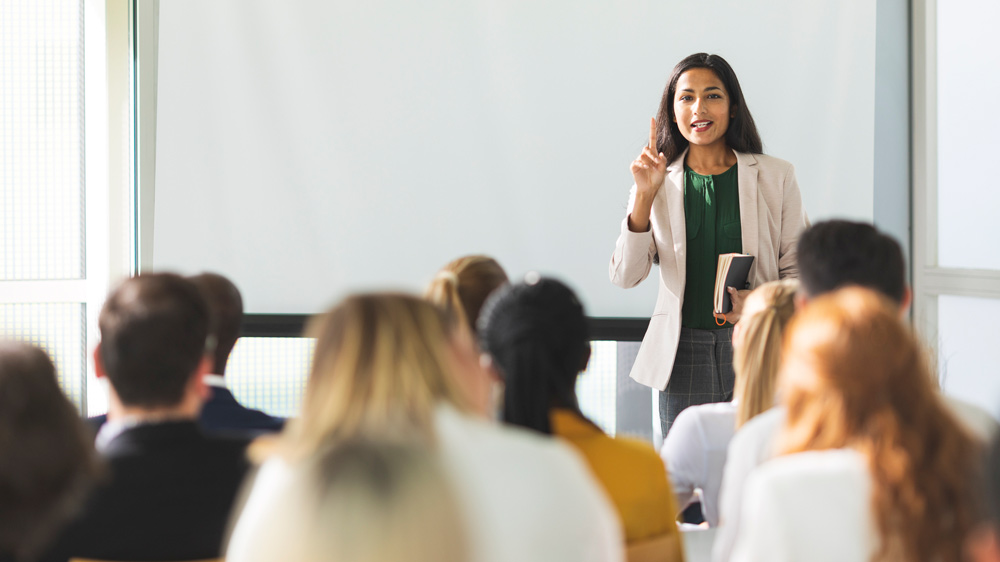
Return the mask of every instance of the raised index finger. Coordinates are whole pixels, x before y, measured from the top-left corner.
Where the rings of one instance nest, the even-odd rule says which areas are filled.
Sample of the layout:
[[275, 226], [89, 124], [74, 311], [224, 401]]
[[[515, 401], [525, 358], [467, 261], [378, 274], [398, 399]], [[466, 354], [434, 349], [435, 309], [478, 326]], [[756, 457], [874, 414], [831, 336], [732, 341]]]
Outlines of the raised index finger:
[[652, 117], [650, 122], [649, 147], [654, 153], [654, 154], [658, 152], [657, 147], [657, 141], [656, 118]]

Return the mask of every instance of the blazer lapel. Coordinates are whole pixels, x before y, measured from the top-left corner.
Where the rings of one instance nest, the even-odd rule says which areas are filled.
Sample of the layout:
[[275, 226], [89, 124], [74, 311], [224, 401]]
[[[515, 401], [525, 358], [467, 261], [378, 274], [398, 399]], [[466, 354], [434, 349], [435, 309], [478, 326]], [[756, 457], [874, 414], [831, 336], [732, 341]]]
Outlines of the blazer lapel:
[[757, 159], [751, 154], [735, 152], [737, 157], [738, 173], [738, 183], [743, 253], [755, 256], [754, 264], [748, 277], [751, 281], [751, 286], [756, 287], [755, 277], [757, 268], [757, 260], [759, 248], [758, 217], [757, 203], [758, 199], [757, 188]]
[[675, 160], [668, 165], [666, 182], [661, 192], [666, 200], [670, 227], [678, 278], [682, 280], [686, 279], [686, 226], [684, 204], [684, 165], [687, 149], [685, 149]]

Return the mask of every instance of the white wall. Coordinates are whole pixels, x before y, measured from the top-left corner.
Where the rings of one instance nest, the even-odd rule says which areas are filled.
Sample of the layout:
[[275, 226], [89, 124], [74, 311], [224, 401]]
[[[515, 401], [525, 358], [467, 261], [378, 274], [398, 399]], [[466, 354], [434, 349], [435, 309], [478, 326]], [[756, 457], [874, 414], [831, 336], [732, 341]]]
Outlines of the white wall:
[[557, 274], [579, 289], [592, 316], [646, 316], [654, 305], [655, 283], [625, 292], [609, 284], [607, 268], [631, 183], [627, 165], [646, 140], [648, 118], [655, 113], [670, 67], [687, 54], [704, 50], [725, 56], [736, 70], [769, 154], [794, 162], [808, 212], [813, 220], [834, 216], [872, 220], [875, 134], [875, 3], [866, 0], [806, 2], [796, 0], [679, 2], [674, 0], [635, 3], [437, 0], [429, 3], [230, 0], [172, 0], [160, 6], [158, 79], [154, 267], [188, 272], [210, 268], [231, 276], [244, 290], [249, 312], [315, 312], [350, 289], [381, 287], [421, 288], [440, 265], [465, 252], [493, 253], [516, 276], [532, 269]]

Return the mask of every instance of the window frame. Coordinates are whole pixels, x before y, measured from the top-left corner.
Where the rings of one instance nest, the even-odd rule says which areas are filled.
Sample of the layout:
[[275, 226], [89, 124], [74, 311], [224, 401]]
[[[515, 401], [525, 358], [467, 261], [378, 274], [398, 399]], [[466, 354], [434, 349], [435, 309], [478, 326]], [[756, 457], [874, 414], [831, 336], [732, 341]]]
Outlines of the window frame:
[[913, 241], [913, 306], [915, 326], [936, 353], [940, 353], [938, 302], [940, 295], [1000, 299], [1000, 270], [948, 268], [939, 266], [937, 205], [938, 197], [937, 147], [938, 143], [937, 118], [937, 0], [914, 0], [912, 26], [913, 157], [912, 161], [914, 230]]

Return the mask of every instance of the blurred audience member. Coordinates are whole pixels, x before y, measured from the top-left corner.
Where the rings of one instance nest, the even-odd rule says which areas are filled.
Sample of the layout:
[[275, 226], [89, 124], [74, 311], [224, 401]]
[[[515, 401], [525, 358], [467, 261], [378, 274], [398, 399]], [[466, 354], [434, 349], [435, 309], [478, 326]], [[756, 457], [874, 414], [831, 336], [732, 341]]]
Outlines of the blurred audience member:
[[208, 392], [202, 377], [211, 370], [210, 350], [206, 350], [210, 318], [209, 307], [193, 283], [173, 274], [148, 274], [125, 281], [107, 299], [99, 317], [101, 341], [94, 352], [96, 374], [110, 382], [108, 419], [98, 436], [98, 448], [110, 468], [109, 481], [92, 492], [82, 511], [64, 531], [45, 559], [62, 562], [71, 557], [111, 560], [186, 560], [218, 557], [231, 506], [246, 470], [244, 455], [246, 440], [205, 436], [197, 424], [198, 414]]
[[536, 436], [498, 427], [468, 414], [471, 410], [457, 380], [480, 368], [478, 356], [464, 327], [449, 315], [427, 301], [406, 295], [367, 294], [348, 297], [327, 313], [311, 322], [306, 334], [316, 339], [316, 349], [300, 418], [291, 420], [260, 470], [231, 537], [226, 557], [228, 562], [255, 560], [256, 536], [264, 534], [269, 524], [268, 514], [296, 480], [294, 471], [324, 450], [355, 438], [367, 438], [404, 442], [436, 450], [457, 496], [469, 534], [472, 560], [479, 562], [572, 560], [577, 561], [619, 561], [623, 557], [620, 527], [610, 506], [579, 459], [566, 446]]
[[[810, 300], [843, 287], [858, 286], [873, 290], [892, 302], [899, 318], [906, 317], [911, 300], [911, 292], [907, 285], [903, 252], [898, 242], [869, 224], [839, 220], [816, 223], [802, 234], [798, 243], [798, 254], [800, 289], [796, 297], [797, 309], [807, 308]], [[744, 484], [750, 472], [775, 455], [775, 438], [785, 420], [785, 408], [776, 407], [755, 417], [744, 425], [733, 438], [728, 449], [719, 502], [720, 528], [715, 541], [712, 558], [716, 562], [728, 561], [739, 529]], [[971, 432], [985, 444], [998, 429], [997, 422], [982, 409], [957, 399], [939, 394], [942, 400]], [[933, 369], [924, 369], [926, 373], [933, 378]], [[886, 353], [896, 353], [895, 349], [885, 349]], [[937, 385], [935, 377], [931, 384]]]
[[[481, 309], [488, 296], [500, 287], [508, 282], [508, 277], [502, 268], [493, 258], [479, 255], [461, 257], [452, 261], [439, 271], [428, 287], [425, 294], [426, 298], [442, 308], [460, 324], [467, 327], [474, 343], [474, 337], [477, 331], [476, 324]], [[498, 380], [492, 370], [480, 369], [470, 373], [465, 373], [459, 382], [468, 398], [469, 403], [477, 413], [490, 417], [495, 417], [498, 403]]]
[[427, 299], [441, 307], [458, 321], [466, 325], [473, 334], [477, 332], [476, 323], [483, 305], [487, 299], [495, 290], [508, 282], [508, 275], [495, 259], [482, 255], [471, 255], [458, 258], [444, 266], [436, 275], [427, 288], [425, 295]]
[[199, 289], [209, 306], [213, 319], [212, 336], [216, 342], [212, 358], [212, 371], [204, 379], [211, 393], [200, 413], [199, 422], [204, 430], [211, 432], [242, 432], [255, 433], [280, 431], [284, 423], [282, 419], [273, 417], [263, 412], [245, 407], [239, 403], [227, 387], [224, 377], [229, 357], [240, 335], [243, 317], [243, 301], [238, 288], [227, 278], [215, 273], [203, 273], [189, 278]]
[[267, 521], [252, 538], [252, 548], [245, 549], [242, 561], [267, 562], [290, 560], [302, 562], [464, 562], [468, 560], [466, 533], [455, 496], [437, 459], [427, 447], [362, 440], [348, 440], [323, 450], [296, 468], [289, 488], [262, 517]]
[[797, 279], [768, 282], [754, 290], [745, 301], [742, 316], [733, 331], [735, 389], [733, 401], [692, 406], [680, 413], [665, 440], [660, 453], [667, 467], [679, 504], [683, 507], [699, 499], [705, 520], [712, 528], [718, 525], [718, 498], [728, 445], [735, 432], [750, 419], [773, 406], [783, 333], [795, 310], [794, 299], [798, 285]]
[[635, 440], [610, 438], [581, 412], [575, 391], [578, 374], [586, 369], [591, 353], [590, 342], [584, 309], [575, 294], [564, 284], [553, 279], [543, 278], [535, 282], [523, 283], [503, 288], [489, 299], [480, 318], [480, 337], [484, 350], [505, 382], [503, 416], [505, 422], [530, 429], [544, 435], [554, 435], [572, 444], [584, 457], [612, 500], [623, 520], [626, 539], [628, 543], [672, 534], [678, 540], [670, 542], [662, 560], [682, 560], [681, 547], [675, 520], [677, 510], [663, 463], [649, 445]]
[[780, 456], [753, 471], [747, 483], [741, 528], [732, 560], [739, 561], [866, 562], [870, 561], [959, 562], [963, 559], [963, 544], [978, 517], [974, 502], [981, 447], [942, 401], [934, 385], [921, 344], [899, 318], [898, 305], [865, 288], [847, 288], [817, 299], [792, 320], [785, 342], [779, 386], [788, 412], [777, 442]]
[[[204, 430], [210, 433], [225, 433], [252, 436], [262, 433], [280, 431], [284, 424], [284, 420], [241, 405], [227, 387], [224, 377], [229, 357], [240, 335], [243, 316], [243, 306], [241, 294], [235, 285], [225, 277], [212, 273], [205, 273], [187, 278], [197, 286], [209, 306], [212, 319], [209, 338], [214, 342], [214, 350], [211, 355], [213, 369], [203, 377], [210, 394], [199, 415], [199, 423]], [[92, 417], [88, 421], [98, 430], [106, 421], [106, 415]]]
[[90, 432], [58, 385], [55, 367], [44, 351], [26, 344], [0, 342], [0, 560], [7, 562], [33, 561], [61, 525], [75, 513], [99, 470]]

